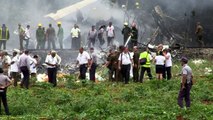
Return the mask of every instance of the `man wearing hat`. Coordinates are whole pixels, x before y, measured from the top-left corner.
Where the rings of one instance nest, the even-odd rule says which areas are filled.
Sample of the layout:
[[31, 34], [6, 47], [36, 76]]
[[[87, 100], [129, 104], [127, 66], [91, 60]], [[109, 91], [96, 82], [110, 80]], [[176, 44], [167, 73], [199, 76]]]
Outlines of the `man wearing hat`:
[[42, 24], [38, 24], [38, 27], [36, 31], [36, 38], [37, 42], [36, 49], [45, 49], [41, 46], [44, 46], [41, 44], [46, 44], [44, 43], [45, 37], [45, 32], [43, 28], [42, 30]]
[[181, 59], [181, 63], [182, 67], [181, 76], [182, 76], [181, 81], [181, 85], [178, 97], [178, 106], [179, 104], [180, 108], [183, 108], [183, 100], [185, 97], [186, 107], [189, 108], [190, 106], [190, 101], [191, 103], [190, 96], [190, 92], [192, 85], [192, 78], [193, 80], [192, 69], [188, 66], [187, 62], [188, 64], [188, 59], [184, 57], [182, 58]]
[[63, 29], [61, 25], [61, 22], [59, 22], [57, 23], [58, 27], [58, 30], [57, 37], [60, 47], [60, 49], [63, 49], [63, 45], [64, 33]]
[[123, 37], [124, 40], [124, 44], [123, 42], [124, 46], [126, 42], [131, 33], [131, 28], [129, 27], [127, 22], [124, 23], [124, 29], [123, 27], [122, 32], [124, 39]]

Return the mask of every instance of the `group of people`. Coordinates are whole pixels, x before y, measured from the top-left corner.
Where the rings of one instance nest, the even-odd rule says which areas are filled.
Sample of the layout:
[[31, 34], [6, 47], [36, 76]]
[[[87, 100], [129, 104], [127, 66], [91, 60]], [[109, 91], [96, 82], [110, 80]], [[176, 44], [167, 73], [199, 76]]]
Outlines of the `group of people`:
[[[64, 33], [63, 29], [60, 22], [57, 23], [58, 29], [57, 35], [55, 30], [52, 26], [52, 24], [49, 24], [49, 26], [45, 31], [45, 27], [42, 27], [42, 23], [41, 25], [39, 22], [38, 27], [36, 30], [36, 49], [45, 49], [45, 45], [47, 42], [47, 49], [56, 49], [56, 42], [55, 44], [56, 39], [57, 39], [59, 43], [60, 49], [63, 49], [63, 45]], [[25, 30], [19, 23], [18, 28], [18, 32], [20, 44], [20, 50], [27, 49], [28, 49], [29, 44], [29, 40], [32, 39], [32, 34], [30, 29], [30, 25], [27, 25], [27, 27]], [[24, 47], [23, 45], [23, 41], [24, 42], [26, 43]]]
[[[121, 78], [121, 74], [125, 76], [122, 77], [125, 79], [125, 83], [129, 83], [130, 74], [132, 71], [133, 75], [133, 81], [136, 82], [143, 82], [144, 74], [146, 71], [150, 79], [154, 78], [153, 77], [151, 73], [151, 64], [155, 62], [157, 78], [156, 76], [156, 78], [161, 80], [164, 78], [168, 80], [170, 80], [172, 75], [171, 74], [172, 60], [171, 55], [168, 48], [163, 50], [163, 46], [161, 43], [158, 47], [158, 50], [155, 56], [151, 55], [147, 49], [145, 48], [142, 49], [142, 52], [139, 51], [137, 46], [134, 46], [132, 51], [129, 51], [128, 47], [121, 46], [118, 50], [110, 50], [109, 53], [106, 64], [105, 65], [109, 70], [109, 80], [112, 81], [123, 81]], [[146, 62], [143, 65], [141, 62], [144, 58]], [[140, 77], [139, 75], [140, 72]]]
[[[109, 72], [109, 81], [123, 82], [128, 85], [130, 78], [130, 70], [132, 70], [133, 74], [133, 81], [136, 82], [141, 82], [142, 84], [144, 77], [144, 73], [147, 72], [149, 79], [152, 80], [153, 78], [151, 71], [151, 64], [155, 63], [156, 71], [156, 78], [160, 80], [165, 79], [170, 80], [172, 76], [171, 71], [172, 64], [172, 60], [171, 55], [169, 49], [163, 49], [163, 45], [161, 44], [157, 47], [157, 51], [156, 56], [152, 56], [147, 48], [144, 48], [140, 53], [136, 45], [133, 47], [133, 51], [129, 52], [128, 47], [121, 46], [120, 45], [119, 50], [109, 50], [109, 53], [106, 64], [104, 66], [108, 68]], [[181, 86], [178, 97], [178, 104], [182, 109], [183, 107], [183, 99], [185, 98], [186, 103], [186, 107], [190, 107], [190, 91], [193, 83], [193, 79], [192, 70], [188, 65], [188, 59], [184, 57], [181, 60], [182, 69], [181, 74], [182, 78], [181, 79]], [[90, 76], [90, 80], [95, 81], [95, 75], [97, 64], [97, 58], [96, 54], [92, 54], [94, 53], [94, 49], [92, 48], [90, 49], [90, 53], [86, 52], [82, 47], [81, 49], [80, 47], [76, 65], [79, 65], [80, 70], [80, 74], [79, 79], [84, 80], [82, 79], [86, 79], [86, 73], [88, 68], [89, 70]], [[145, 62], [142, 60], [145, 59]]]

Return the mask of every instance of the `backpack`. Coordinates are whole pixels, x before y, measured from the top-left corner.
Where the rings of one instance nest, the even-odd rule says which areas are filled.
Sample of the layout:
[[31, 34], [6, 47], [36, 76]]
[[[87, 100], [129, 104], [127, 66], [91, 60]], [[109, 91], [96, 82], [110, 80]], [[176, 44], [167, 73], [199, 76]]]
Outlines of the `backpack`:
[[148, 54], [147, 52], [146, 58], [144, 58], [140, 59], [140, 65], [145, 65], [147, 61], [147, 58]]

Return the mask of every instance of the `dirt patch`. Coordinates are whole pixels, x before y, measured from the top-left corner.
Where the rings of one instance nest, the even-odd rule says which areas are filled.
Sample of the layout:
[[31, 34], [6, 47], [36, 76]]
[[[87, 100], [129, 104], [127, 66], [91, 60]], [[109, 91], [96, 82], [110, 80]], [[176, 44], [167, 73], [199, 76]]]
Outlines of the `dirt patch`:
[[213, 101], [209, 100], [203, 100], [202, 103], [206, 105], [212, 105], [213, 103]]
[[184, 120], [183, 116], [181, 115], [177, 116], [176, 115], [176, 120]]

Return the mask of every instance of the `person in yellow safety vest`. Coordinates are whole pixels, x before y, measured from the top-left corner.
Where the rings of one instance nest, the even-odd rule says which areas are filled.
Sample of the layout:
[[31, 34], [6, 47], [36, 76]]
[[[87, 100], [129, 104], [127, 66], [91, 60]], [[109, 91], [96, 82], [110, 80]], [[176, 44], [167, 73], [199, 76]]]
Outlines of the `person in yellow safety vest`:
[[10, 37], [9, 30], [6, 26], [4, 23], [0, 29], [0, 50], [2, 50], [2, 43], [3, 45], [3, 50], [7, 49], [6, 48], [6, 44], [7, 40], [9, 40]]
[[24, 38], [25, 34], [25, 31], [23, 27], [22, 28], [21, 24], [18, 24], [18, 32], [20, 44], [20, 50], [21, 50], [25, 49], [23, 47], [23, 41], [25, 37]]
[[146, 58], [146, 63], [143, 65], [141, 65], [140, 79], [139, 80], [142, 84], [144, 76], [145, 71], [146, 71], [148, 75], [150, 80], [152, 79], [151, 68], [151, 62], [153, 58], [152, 57], [149, 53], [147, 48], [144, 48], [142, 53], [140, 55], [139, 60], [143, 59], [141, 58]]

